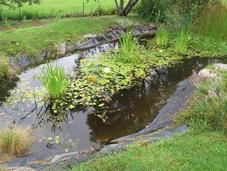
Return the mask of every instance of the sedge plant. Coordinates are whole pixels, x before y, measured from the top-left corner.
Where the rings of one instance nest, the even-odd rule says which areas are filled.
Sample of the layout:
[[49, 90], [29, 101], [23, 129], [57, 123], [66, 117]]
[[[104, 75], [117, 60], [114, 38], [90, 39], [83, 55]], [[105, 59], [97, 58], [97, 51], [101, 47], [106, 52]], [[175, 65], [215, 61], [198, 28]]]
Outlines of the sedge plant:
[[165, 28], [161, 26], [158, 30], [156, 34], [156, 44], [160, 47], [165, 47], [166, 49], [168, 42], [169, 38], [169, 34], [166, 28]]
[[175, 51], [179, 53], [184, 54], [187, 52], [190, 39], [190, 37], [189, 33], [183, 30], [182, 31], [178, 33], [174, 42], [174, 47]]
[[132, 33], [126, 33], [123, 37], [121, 41], [120, 42], [120, 47], [119, 54], [117, 56], [117, 61], [124, 63], [137, 64], [141, 62], [141, 60], [138, 54], [136, 53], [137, 45], [132, 35], [130, 34]]
[[48, 64], [44, 69], [42, 72], [41, 77], [40, 75], [39, 79], [47, 91], [50, 97], [53, 98], [58, 98], [63, 95], [64, 95], [67, 90], [68, 85], [68, 81], [67, 76], [63, 68], [59, 66], [54, 66], [50, 64]]

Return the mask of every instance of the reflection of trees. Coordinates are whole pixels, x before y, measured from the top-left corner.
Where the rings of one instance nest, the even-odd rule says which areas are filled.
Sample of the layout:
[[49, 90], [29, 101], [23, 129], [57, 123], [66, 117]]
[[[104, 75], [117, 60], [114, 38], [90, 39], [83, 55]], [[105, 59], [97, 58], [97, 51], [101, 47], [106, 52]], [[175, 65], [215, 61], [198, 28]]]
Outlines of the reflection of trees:
[[126, 91], [113, 97], [113, 99], [109, 106], [109, 110], [107, 113], [108, 118], [106, 124], [101, 119], [94, 115], [89, 115], [88, 118], [87, 123], [90, 127], [92, 131], [91, 132], [91, 141], [99, 141], [104, 142], [109, 141], [116, 138], [136, 132], [144, 128], [148, 123], [152, 121], [158, 112], [158, 111], [165, 102], [169, 95], [169, 93], [166, 94], [165, 88], [158, 89], [154, 88], [149, 90], [150, 91], [146, 90], [144, 85], [142, 85]]

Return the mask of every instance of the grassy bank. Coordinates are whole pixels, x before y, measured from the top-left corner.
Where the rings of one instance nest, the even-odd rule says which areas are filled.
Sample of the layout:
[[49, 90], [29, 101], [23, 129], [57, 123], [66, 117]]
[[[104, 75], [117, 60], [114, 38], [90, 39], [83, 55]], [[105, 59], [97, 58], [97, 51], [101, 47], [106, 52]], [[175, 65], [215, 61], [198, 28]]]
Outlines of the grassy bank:
[[[93, 0], [86, 1], [88, 0], [66, 0], [68, 1], [62, 0], [41, 0], [40, 4], [36, 5], [33, 5], [29, 6], [28, 4], [21, 8], [22, 16], [23, 19], [41, 19], [45, 18], [66, 17], [72, 17], [86, 15], [90, 15], [109, 14], [114, 12], [115, 5], [113, 0], [101, 0], [97, 1]], [[6, 7], [3, 11], [3, 18], [6, 19], [10, 19], [15, 20], [19, 18], [18, 9], [14, 10], [7, 8]], [[84, 5], [84, 10], [83, 7], [83, 1], [85, 2]]]
[[165, 140], [155, 144], [151, 145], [139, 145], [139, 144], [131, 146], [125, 151], [104, 157], [98, 158], [97, 160], [86, 163], [72, 169], [71, 171], [106, 171], [104, 170], [113, 171], [136, 171], [141, 170], [145, 171], [170, 170], [189, 170], [193, 171], [200, 170], [227, 170], [227, 163], [225, 162], [227, 159], [226, 152], [227, 154], [227, 138], [221, 135], [214, 133], [210, 133], [196, 134], [188, 133], [184, 135], [178, 135], [168, 140]]
[[110, 17], [97, 17], [75, 18], [50, 20], [49, 23], [43, 24], [45, 25], [27, 27], [21, 28], [2, 31], [0, 33], [0, 55], [5, 55], [7, 56], [16, 55], [19, 53], [33, 54], [43, 49], [47, 49], [47, 48], [59, 43], [63, 41], [68, 41], [80, 38], [83, 34], [91, 33], [95, 34], [96, 33], [101, 32], [106, 29], [110, 26], [116, 23], [117, 17], [112, 16]]

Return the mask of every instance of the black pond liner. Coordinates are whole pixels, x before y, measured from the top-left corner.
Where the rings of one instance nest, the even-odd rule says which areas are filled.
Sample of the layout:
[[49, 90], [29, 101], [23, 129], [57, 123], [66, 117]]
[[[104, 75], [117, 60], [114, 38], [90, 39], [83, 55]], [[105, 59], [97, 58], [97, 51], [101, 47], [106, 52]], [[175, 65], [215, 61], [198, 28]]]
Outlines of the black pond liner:
[[[39, 137], [48, 136], [54, 137], [60, 135], [63, 140], [71, 139], [76, 141], [81, 140], [77, 148], [71, 148], [70, 151], [80, 150], [94, 146], [95, 148], [99, 148], [115, 139], [138, 132], [143, 129], [154, 120], [160, 110], [167, 102], [167, 101], [176, 90], [176, 85], [181, 81], [185, 80], [195, 72], [197, 72], [209, 64], [222, 62], [223, 63], [227, 63], [227, 58], [209, 58], [193, 57], [195, 58], [185, 59], [171, 67], [163, 67], [152, 69], [150, 71], [151, 76], [145, 80], [142, 81], [132, 88], [127, 90], [123, 90], [113, 96], [112, 100], [109, 104], [109, 110], [106, 112], [107, 118], [106, 122], [92, 113], [89, 109], [77, 112], [73, 112], [64, 119], [65, 122], [60, 123], [56, 129], [52, 130], [53, 123], [47, 120], [42, 120], [42, 122], [31, 117], [25, 119], [21, 124], [30, 125], [39, 122], [38, 130], [34, 134]], [[63, 147], [54, 143], [48, 144], [44, 141], [37, 141], [32, 148], [32, 153], [30, 156], [10, 162], [14, 165], [15, 163], [25, 165], [30, 161], [35, 160], [40, 160], [56, 154], [64, 152]]]

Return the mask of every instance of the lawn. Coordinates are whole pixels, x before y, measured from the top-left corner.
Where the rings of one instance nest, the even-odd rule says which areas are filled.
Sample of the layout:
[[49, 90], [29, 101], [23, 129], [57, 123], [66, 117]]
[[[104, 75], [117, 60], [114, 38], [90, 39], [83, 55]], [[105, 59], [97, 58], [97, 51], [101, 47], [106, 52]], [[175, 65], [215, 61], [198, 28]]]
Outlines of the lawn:
[[[113, 0], [97, 0], [99, 1], [91, 0], [41, 0], [40, 4], [36, 5], [31, 5], [33, 6], [26, 5], [21, 9], [22, 11], [23, 18], [30, 19], [35, 19], [59, 17], [72, 17], [79, 16], [83, 15], [83, 1], [85, 2], [84, 7], [84, 14], [87, 15], [96, 15], [101, 13], [102, 14], [108, 14], [114, 11], [115, 5]], [[9, 19], [18, 19], [18, 10], [6, 9], [4, 9], [3, 14], [4, 18]]]
[[15, 55], [19, 53], [35, 54], [41, 50], [50, 47], [63, 41], [68, 41], [78, 39], [83, 35], [89, 33], [95, 34], [103, 31], [110, 26], [115, 24], [120, 18], [113, 16], [108, 16], [106, 17], [94, 17], [78, 18], [74, 18], [58, 19], [50, 20], [46, 23], [42, 25], [37, 26], [33, 26], [23, 27], [15, 29], [0, 31], [0, 55], [5, 56]]
[[71, 171], [138, 171], [153, 171], [175, 170], [206, 171], [223, 171], [227, 169], [227, 137], [214, 133], [208, 133], [198, 134], [188, 133], [183, 135], [177, 135], [168, 140], [164, 140], [158, 143], [151, 145], [146, 146], [137, 144], [131, 146], [125, 151], [104, 157], [98, 158], [97, 160], [86, 163], [73, 168]]

